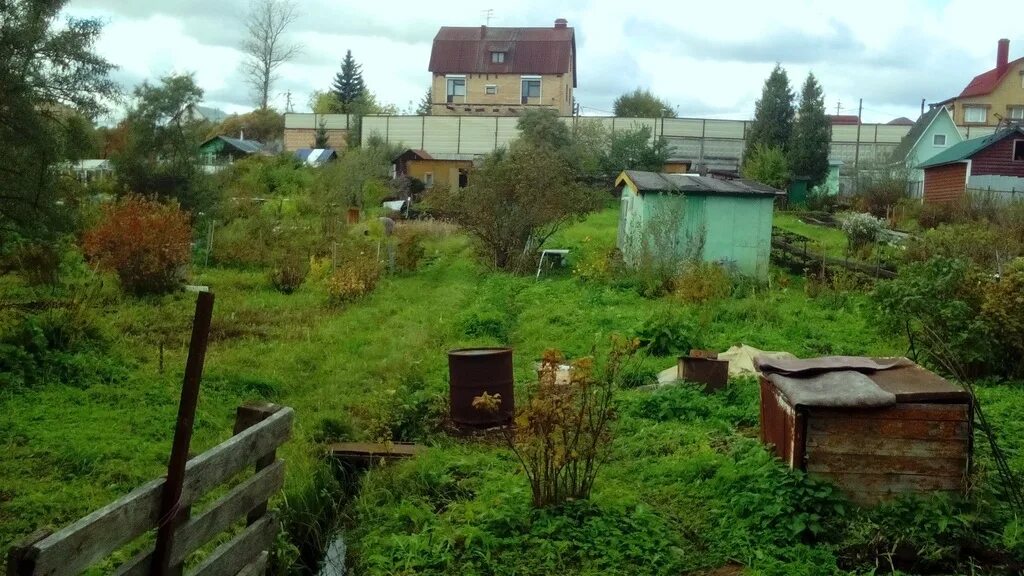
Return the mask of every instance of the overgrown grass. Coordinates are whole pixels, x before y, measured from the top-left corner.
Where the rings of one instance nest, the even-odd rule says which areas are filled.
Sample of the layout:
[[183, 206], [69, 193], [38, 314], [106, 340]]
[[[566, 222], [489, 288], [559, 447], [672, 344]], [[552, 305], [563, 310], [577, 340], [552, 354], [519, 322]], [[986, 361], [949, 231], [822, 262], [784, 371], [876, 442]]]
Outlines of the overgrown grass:
[[[874, 328], [866, 295], [853, 293], [809, 300], [799, 279], [701, 305], [640, 297], [634, 291], [557, 275], [538, 280], [490, 272], [474, 262], [467, 239], [447, 232], [428, 243], [427, 263], [415, 274], [386, 278], [368, 297], [340, 309], [327, 306], [322, 288], [308, 282], [288, 296], [273, 290], [264, 270], [199, 269], [193, 282], [210, 286], [218, 297], [192, 449], [197, 453], [229, 437], [235, 406], [259, 398], [296, 408], [296, 433], [281, 453], [288, 463], [286, 490], [280, 501], [294, 534], [305, 536], [328, 529], [322, 512], [333, 504], [324, 492], [323, 441], [374, 438], [383, 430], [432, 445], [426, 456], [369, 474], [348, 512], [356, 523], [349, 539], [362, 574], [465, 573], [676, 574], [737, 561], [765, 573], [829, 573], [843, 562], [843, 548], [828, 535], [836, 518], [849, 525], [851, 517], [836, 511], [832, 491], [784, 471], [756, 442], [757, 392], [753, 381], [735, 381], [727, 393], [709, 398], [692, 390], [624, 392], [614, 459], [600, 475], [593, 501], [546, 513], [530, 510], [528, 485], [506, 450], [450, 440], [430, 427], [432, 401], [446, 394], [446, 349], [499, 344], [514, 346], [518, 386], [535, 377], [534, 363], [547, 348], [558, 348], [572, 358], [605, 351], [611, 333], [635, 334], [646, 322], [682, 317], [694, 325], [702, 347], [721, 350], [738, 343], [805, 356], [824, 354], [902, 354], [906, 344], [882, 338]], [[162, 473], [171, 438], [194, 298], [185, 293], [160, 299], [132, 299], [108, 294], [96, 304], [114, 338], [106, 351], [82, 351], [84, 357], [118, 366], [122, 375], [113, 380], [53, 381], [0, 394], [0, 550], [38, 527], [64, 525]], [[558, 234], [550, 246], [584, 250], [614, 247], [617, 210], [609, 208]], [[1006, 427], [1015, 466], [1021, 467], [1020, 386], [1004, 384], [983, 389], [993, 420]], [[671, 355], [646, 359], [650, 372], [674, 365]], [[162, 342], [164, 370], [159, 369]]]
[[784, 212], [776, 212], [772, 224], [779, 229], [797, 234], [812, 240], [808, 245], [808, 250], [834, 257], [841, 258], [847, 254], [847, 238], [843, 230], [809, 223], [802, 220], [795, 214]]

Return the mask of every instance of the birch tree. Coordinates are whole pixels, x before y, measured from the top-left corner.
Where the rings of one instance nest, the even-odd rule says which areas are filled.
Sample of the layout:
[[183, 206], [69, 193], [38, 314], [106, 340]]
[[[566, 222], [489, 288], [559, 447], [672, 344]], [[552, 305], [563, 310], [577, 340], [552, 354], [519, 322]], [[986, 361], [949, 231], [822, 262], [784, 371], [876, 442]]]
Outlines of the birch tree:
[[260, 109], [267, 109], [272, 88], [278, 78], [276, 72], [281, 65], [291, 60], [301, 52], [301, 45], [288, 42], [284, 37], [286, 30], [297, 19], [298, 14], [295, 3], [290, 0], [252, 0], [246, 22], [247, 36], [241, 45], [245, 55], [242, 66], [242, 71], [246, 81], [250, 86]]

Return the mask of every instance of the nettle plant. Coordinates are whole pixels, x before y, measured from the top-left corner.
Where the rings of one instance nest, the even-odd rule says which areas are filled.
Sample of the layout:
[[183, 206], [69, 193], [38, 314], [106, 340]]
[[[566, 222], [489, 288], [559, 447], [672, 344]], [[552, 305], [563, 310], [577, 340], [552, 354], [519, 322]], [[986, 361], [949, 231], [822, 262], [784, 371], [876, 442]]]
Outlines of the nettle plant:
[[[615, 417], [614, 396], [621, 380], [632, 366], [638, 346], [638, 341], [615, 336], [604, 369], [596, 370], [592, 356], [572, 362], [568, 383], [556, 377], [560, 368], [566, 361], [558, 350], [546, 350], [542, 361], [538, 380], [528, 388], [528, 400], [516, 415], [514, 430], [505, 428], [505, 440], [516, 456], [531, 485], [533, 505], [537, 508], [556, 506], [572, 500], [589, 498], [599, 468], [607, 459], [612, 439], [611, 424]], [[473, 400], [474, 408], [485, 411], [496, 411], [500, 404], [500, 396], [485, 393]]]

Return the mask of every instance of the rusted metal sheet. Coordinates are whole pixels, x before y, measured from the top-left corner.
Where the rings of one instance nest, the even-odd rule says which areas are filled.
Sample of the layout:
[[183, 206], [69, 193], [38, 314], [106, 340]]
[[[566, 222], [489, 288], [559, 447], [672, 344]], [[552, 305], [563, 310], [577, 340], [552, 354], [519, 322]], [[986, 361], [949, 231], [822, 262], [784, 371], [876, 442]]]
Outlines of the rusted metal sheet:
[[678, 356], [678, 375], [680, 379], [705, 384], [707, 392], [713, 392], [725, 388], [728, 383], [729, 362], [725, 360], [717, 360], [717, 354], [705, 351], [693, 350], [689, 356]]
[[970, 394], [960, 385], [948, 381], [934, 373], [915, 364], [871, 373], [867, 375], [882, 388], [896, 395], [897, 403], [953, 402], [966, 404], [970, 402]]
[[792, 468], [803, 468], [804, 449], [803, 444], [805, 421], [803, 414], [794, 409], [777, 390], [762, 376], [761, 381], [761, 442], [773, 446], [774, 454]]
[[[506, 425], [513, 420], [514, 411], [513, 352], [511, 348], [475, 348], [453, 350], [449, 352], [450, 400], [450, 417], [456, 425], [483, 427]], [[500, 396], [498, 411], [490, 412], [473, 407], [473, 400], [484, 393]]]

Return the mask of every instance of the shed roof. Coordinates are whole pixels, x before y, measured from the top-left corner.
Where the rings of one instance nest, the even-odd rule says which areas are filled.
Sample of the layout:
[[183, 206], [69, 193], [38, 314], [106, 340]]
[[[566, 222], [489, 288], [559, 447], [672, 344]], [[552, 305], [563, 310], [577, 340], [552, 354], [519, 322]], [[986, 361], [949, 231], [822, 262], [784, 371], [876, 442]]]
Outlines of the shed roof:
[[[576, 87], [575, 42], [574, 29], [567, 26], [545, 27], [446, 27], [441, 27], [434, 39], [428, 70], [435, 74], [556, 74], [573, 73], [573, 86]], [[492, 62], [490, 52], [506, 52], [503, 63]]]
[[964, 141], [952, 146], [920, 164], [918, 168], [926, 168], [959, 162], [966, 160], [988, 147], [1014, 134], [1024, 134], [1024, 127], [1018, 126], [1012, 126], [986, 136]]
[[263, 149], [263, 144], [255, 140], [245, 140], [219, 135], [211, 138], [201, 144], [200, 147], [201, 148], [214, 141], [219, 139], [229, 146], [237, 150], [246, 154], [250, 154], [258, 152]]
[[861, 123], [859, 115], [828, 115], [829, 120], [832, 125], [857, 125]]
[[785, 192], [757, 182], [741, 179], [727, 179], [691, 174], [676, 174], [629, 170], [621, 173], [616, 182], [617, 187], [628, 181], [640, 194], [647, 192], [669, 192], [694, 195], [711, 195], [772, 197], [785, 194]]
[[944, 113], [948, 115], [948, 110], [942, 106], [937, 106], [922, 114], [909, 131], [894, 150], [892, 158], [902, 161], [906, 159], [917, 144], [926, 131], [940, 114]]
[[462, 161], [473, 161], [481, 155], [461, 153], [430, 153], [421, 149], [410, 149], [404, 151], [393, 159], [392, 162], [396, 162], [414, 160]]
[[337, 153], [335, 149], [331, 148], [317, 149], [304, 148], [295, 150], [295, 155], [298, 160], [306, 164], [313, 166], [321, 165], [329, 161], [337, 158]]

